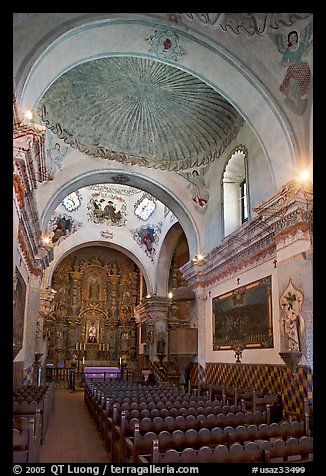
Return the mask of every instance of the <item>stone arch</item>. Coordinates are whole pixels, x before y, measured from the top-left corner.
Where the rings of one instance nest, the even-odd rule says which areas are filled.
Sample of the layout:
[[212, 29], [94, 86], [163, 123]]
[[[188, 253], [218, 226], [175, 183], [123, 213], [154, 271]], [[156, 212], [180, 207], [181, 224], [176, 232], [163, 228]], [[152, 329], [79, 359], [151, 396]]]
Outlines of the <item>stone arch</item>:
[[[236, 58], [221, 47], [217, 48], [203, 39], [186, 32], [178, 26], [169, 25], [169, 30], [176, 32], [180, 36], [180, 41], [186, 43], [188, 54], [182, 57], [182, 61], [173, 63], [174, 66], [192, 74], [210, 85], [234, 106], [250, 125], [262, 147], [270, 169], [275, 191], [293, 176], [296, 138], [291, 136], [291, 131], [286, 116], [275, 107], [275, 99], [264, 84]], [[149, 51], [145, 40], [151, 30], [157, 29], [157, 24], [148, 19], [124, 18], [111, 18], [83, 24], [65, 31], [61, 36], [59, 32], [57, 38], [39, 55], [30, 69], [23, 86], [19, 85], [22, 92], [19, 102], [22, 110], [35, 108], [37, 102], [54, 80], [70, 68], [79, 63], [106, 56], [122, 55], [139, 56], [153, 59], [153, 55]], [[172, 61], [159, 58], [160, 61], [172, 64]], [[258, 109], [260, 119], [256, 120]], [[223, 75], [218, 74], [223, 70]]]
[[168, 292], [168, 285], [169, 273], [171, 265], [172, 258], [177, 244], [183, 232], [183, 230], [179, 223], [175, 223], [170, 229], [166, 235], [163, 242], [161, 247], [160, 254], [158, 262], [157, 281], [157, 289], [156, 293], [159, 295], [166, 296]]
[[92, 246], [103, 246], [118, 250], [119, 251], [131, 259], [137, 266], [140, 270], [144, 279], [148, 292], [152, 292], [154, 285], [153, 281], [146, 270], [146, 266], [131, 252], [128, 249], [111, 242], [109, 243], [101, 241], [96, 241], [96, 242], [87, 240], [89, 241], [81, 242], [74, 246], [70, 246], [59, 256], [54, 258], [50, 268], [45, 272], [43, 280], [44, 287], [49, 287], [51, 284], [53, 276], [57, 267], [65, 258], [79, 249]]
[[[178, 219], [184, 231], [187, 238], [190, 251], [191, 254], [196, 255], [200, 246], [200, 238], [198, 229], [194, 220], [183, 204], [167, 188], [163, 187], [161, 183], [151, 181], [149, 177], [135, 173], [122, 171], [122, 172], [129, 180], [128, 185], [135, 187], [148, 192], [157, 198], [163, 203], [168, 203], [169, 208]], [[75, 177], [70, 181], [63, 183], [48, 200], [43, 209], [41, 216], [41, 224], [42, 233], [44, 233], [48, 222], [53, 212], [65, 196], [79, 188], [89, 185], [104, 183], [114, 183], [107, 170], [93, 170]]]

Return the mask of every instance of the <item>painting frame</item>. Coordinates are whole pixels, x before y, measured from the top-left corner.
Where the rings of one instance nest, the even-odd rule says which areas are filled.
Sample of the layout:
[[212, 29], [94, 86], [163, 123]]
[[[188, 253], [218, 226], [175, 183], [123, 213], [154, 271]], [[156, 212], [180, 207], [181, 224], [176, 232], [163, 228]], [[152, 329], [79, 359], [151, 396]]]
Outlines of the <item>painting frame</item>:
[[271, 275], [265, 277], [244, 286], [239, 287], [212, 299], [213, 341], [213, 351], [228, 350], [241, 346], [243, 349], [274, 348], [273, 337], [272, 306]]

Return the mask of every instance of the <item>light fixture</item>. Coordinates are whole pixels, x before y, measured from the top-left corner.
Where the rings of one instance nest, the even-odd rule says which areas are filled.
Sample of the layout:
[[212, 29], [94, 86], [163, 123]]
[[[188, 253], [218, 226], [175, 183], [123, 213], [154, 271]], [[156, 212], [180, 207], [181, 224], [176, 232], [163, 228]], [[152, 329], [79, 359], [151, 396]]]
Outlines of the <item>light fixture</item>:
[[197, 255], [195, 255], [194, 259], [193, 257], [193, 262], [196, 263], [197, 263], [203, 260], [204, 259], [204, 255], [200, 253]]
[[33, 118], [33, 113], [29, 110], [27, 110], [24, 114], [25, 118], [29, 120], [30, 122]]
[[173, 298], [173, 294], [174, 293], [170, 292], [168, 294], [169, 299], [172, 299]]
[[309, 181], [311, 176], [311, 175], [309, 171], [310, 170], [304, 169], [299, 173], [299, 181], [304, 183]]
[[48, 232], [48, 230], [47, 228], [43, 236], [42, 237], [42, 242], [44, 247], [47, 248], [48, 248], [53, 246], [52, 240]]

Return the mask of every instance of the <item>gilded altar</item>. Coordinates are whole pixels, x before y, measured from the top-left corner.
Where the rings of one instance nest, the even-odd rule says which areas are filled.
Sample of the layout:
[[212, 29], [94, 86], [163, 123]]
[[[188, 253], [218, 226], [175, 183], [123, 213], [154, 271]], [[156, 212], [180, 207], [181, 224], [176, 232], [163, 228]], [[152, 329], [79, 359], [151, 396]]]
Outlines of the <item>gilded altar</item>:
[[67, 359], [77, 358], [83, 361], [101, 362], [119, 362], [120, 358], [128, 362], [136, 364], [138, 357], [137, 329], [134, 314], [134, 309], [140, 301], [140, 284], [141, 278], [139, 270], [133, 261], [118, 251], [101, 247], [83, 248], [67, 257], [59, 264], [53, 277], [52, 288], [57, 291], [53, 303], [53, 309], [47, 324], [50, 329], [50, 337], [48, 349], [48, 360]]

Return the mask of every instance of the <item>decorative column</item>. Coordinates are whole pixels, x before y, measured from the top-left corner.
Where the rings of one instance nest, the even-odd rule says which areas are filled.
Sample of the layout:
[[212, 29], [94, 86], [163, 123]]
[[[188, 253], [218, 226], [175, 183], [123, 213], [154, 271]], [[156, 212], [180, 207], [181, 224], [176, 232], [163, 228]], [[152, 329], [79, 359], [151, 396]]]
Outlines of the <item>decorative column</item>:
[[[142, 302], [135, 308], [136, 318], [140, 325], [147, 324], [147, 344], [149, 348], [149, 357], [151, 362], [159, 360], [161, 364], [166, 359], [168, 340], [168, 320], [169, 310], [171, 303], [170, 298], [159, 296], [152, 296], [143, 298]], [[159, 353], [161, 357], [157, 357]]]
[[84, 273], [79, 272], [75, 270], [75, 271], [70, 272], [70, 275], [72, 279], [72, 306], [71, 304], [72, 312], [72, 317], [77, 317], [77, 311], [79, 303], [79, 290], [80, 284], [83, 274]]
[[24, 342], [23, 346], [24, 358], [24, 370], [27, 371], [27, 369], [33, 366], [33, 378], [32, 380], [34, 385], [38, 385], [38, 371], [39, 365], [38, 360], [35, 359], [36, 349], [37, 322], [39, 314], [40, 302], [40, 295], [41, 277], [39, 276], [30, 275], [28, 290], [28, 299], [26, 305], [24, 328]]
[[46, 356], [47, 354], [47, 347], [49, 332], [49, 330], [46, 326], [46, 321], [51, 318], [52, 302], [56, 294], [55, 290], [49, 287], [40, 290], [40, 303], [38, 321], [37, 325], [36, 342], [36, 352], [41, 353]]

